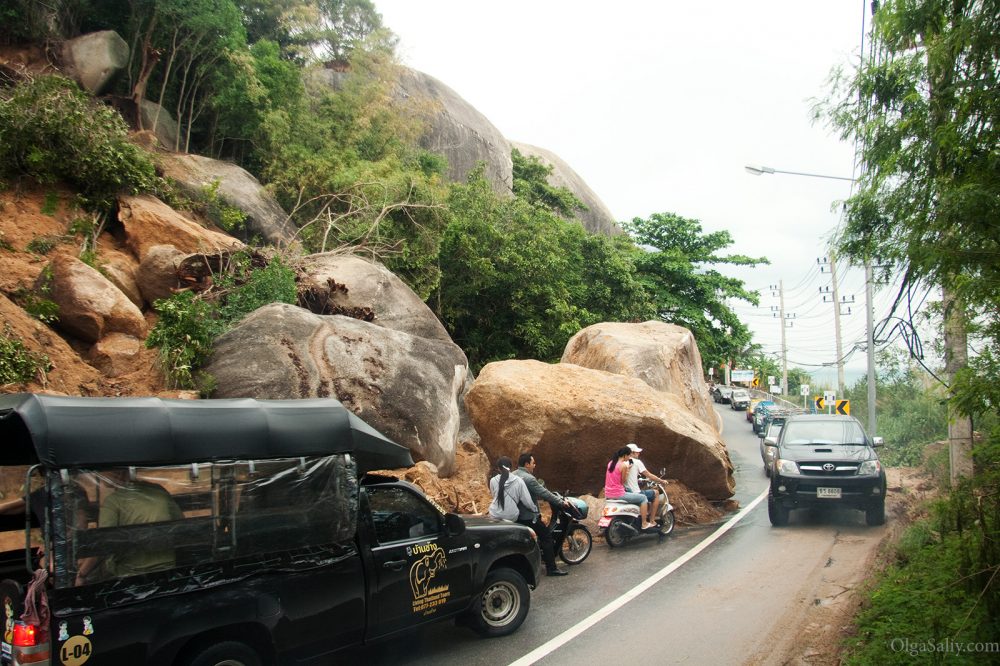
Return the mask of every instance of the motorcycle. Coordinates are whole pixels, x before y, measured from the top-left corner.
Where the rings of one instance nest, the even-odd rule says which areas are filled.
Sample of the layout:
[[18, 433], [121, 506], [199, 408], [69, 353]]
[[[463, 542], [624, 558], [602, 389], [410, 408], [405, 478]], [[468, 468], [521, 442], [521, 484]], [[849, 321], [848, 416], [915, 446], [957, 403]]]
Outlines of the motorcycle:
[[[639, 506], [620, 500], [606, 499], [598, 525], [603, 531], [603, 535], [609, 546], [613, 548], [623, 546], [632, 538], [644, 534], [656, 533], [660, 542], [673, 531], [675, 524], [674, 510], [669, 501], [665, 488], [661, 485], [647, 482], [643, 479], [639, 484], [654, 488], [658, 494], [660, 502], [657, 516], [653, 517], [657, 527], [641, 531], [641, 520]], [[663, 476], [666, 472], [662, 471], [659, 475]]]
[[582, 563], [590, 554], [592, 547], [592, 536], [587, 527], [577, 522], [587, 517], [588, 507], [584, 501], [573, 497], [567, 497], [568, 505], [549, 503], [552, 510], [552, 517], [549, 524], [555, 551], [563, 562], [569, 565], [576, 565]]

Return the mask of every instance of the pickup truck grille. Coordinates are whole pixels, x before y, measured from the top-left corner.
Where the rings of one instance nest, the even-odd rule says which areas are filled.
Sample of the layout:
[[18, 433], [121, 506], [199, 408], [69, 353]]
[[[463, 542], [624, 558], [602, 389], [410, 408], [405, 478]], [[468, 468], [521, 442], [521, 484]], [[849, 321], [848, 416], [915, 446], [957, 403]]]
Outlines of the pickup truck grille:
[[858, 463], [832, 462], [801, 462], [799, 466], [800, 473], [807, 476], [811, 475], [832, 477], [843, 476], [853, 476], [857, 475], [858, 467]]

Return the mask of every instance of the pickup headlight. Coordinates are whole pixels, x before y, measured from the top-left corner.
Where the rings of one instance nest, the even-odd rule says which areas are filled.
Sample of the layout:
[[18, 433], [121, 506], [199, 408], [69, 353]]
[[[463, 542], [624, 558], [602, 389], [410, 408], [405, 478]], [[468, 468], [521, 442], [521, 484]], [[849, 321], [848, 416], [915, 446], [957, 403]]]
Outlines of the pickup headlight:
[[881, 468], [880, 462], [877, 460], [869, 460], [861, 463], [856, 474], [862, 476], [875, 476], [880, 474]]
[[776, 460], [776, 469], [779, 474], [787, 474], [796, 475], [800, 473], [797, 465], [794, 461], [781, 459]]

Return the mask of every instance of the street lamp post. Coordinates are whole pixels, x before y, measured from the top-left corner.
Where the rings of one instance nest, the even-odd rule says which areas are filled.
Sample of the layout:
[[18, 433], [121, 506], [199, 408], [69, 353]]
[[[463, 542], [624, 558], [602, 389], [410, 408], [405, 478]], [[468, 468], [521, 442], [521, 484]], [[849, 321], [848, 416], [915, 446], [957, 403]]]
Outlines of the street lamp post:
[[[870, 436], [875, 436], [877, 427], [875, 373], [873, 327], [872, 270], [870, 261], [866, 259], [865, 264], [866, 286], [866, 310], [867, 346], [867, 386], [868, 428]], [[855, 182], [856, 179], [852, 178], [803, 172], [781, 170], [765, 166], [754, 166], [748, 165], [744, 167], [747, 172], [756, 176], [764, 175], [783, 174]], [[838, 350], [838, 379], [842, 388], [843, 382], [842, 359]], [[839, 303], [835, 303], [835, 307], [840, 308]]]
[[813, 177], [827, 179], [841, 180], [853, 182], [856, 179], [845, 177], [833, 176], [804, 172], [788, 171], [776, 169], [765, 166], [756, 166], [748, 165], [744, 167], [747, 172], [753, 175], [758, 176], [766, 174], [783, 174]]

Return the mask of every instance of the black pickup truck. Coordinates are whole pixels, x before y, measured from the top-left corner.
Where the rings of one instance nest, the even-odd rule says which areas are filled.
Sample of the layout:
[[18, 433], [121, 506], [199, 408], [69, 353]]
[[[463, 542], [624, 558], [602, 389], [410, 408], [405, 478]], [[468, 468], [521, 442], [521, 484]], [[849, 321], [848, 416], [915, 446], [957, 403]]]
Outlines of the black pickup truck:
[[368, 471], [411, 466], [410, 452], [387, 439], [334, 400], [255, 401], [239, 400], [176, 401], [153, 398], [75, 398], [21, 394], [0, 396], [0, 482], [20, 477], [21, 511], [5, 505], [0, 527], [19, 530], [25, 547], [0, 555], [0, 600], [5, 618], [0, 664], [65, 664], [242, 665], [328, 663], [336, 651], [385, 638], [440, 619], [458, 617], [487, 637], [514, 632], [525, 619], [541, 568], [535, 532], [515, 523], [446, 513], [412, 484]]

